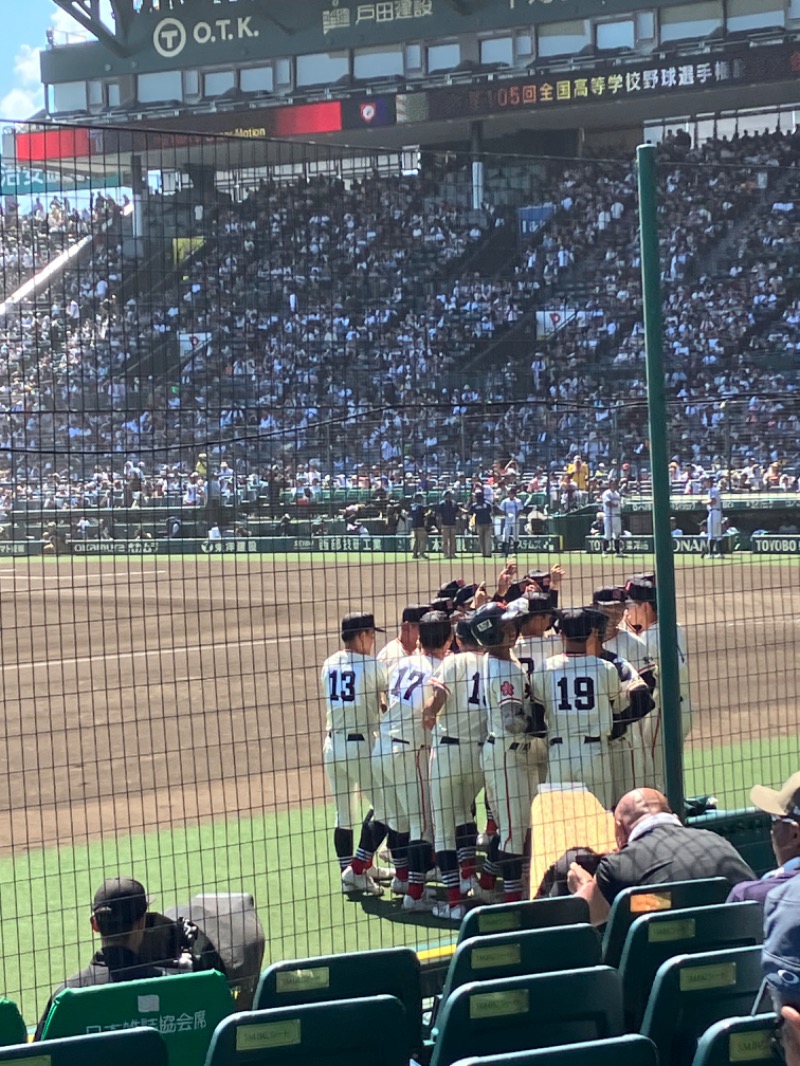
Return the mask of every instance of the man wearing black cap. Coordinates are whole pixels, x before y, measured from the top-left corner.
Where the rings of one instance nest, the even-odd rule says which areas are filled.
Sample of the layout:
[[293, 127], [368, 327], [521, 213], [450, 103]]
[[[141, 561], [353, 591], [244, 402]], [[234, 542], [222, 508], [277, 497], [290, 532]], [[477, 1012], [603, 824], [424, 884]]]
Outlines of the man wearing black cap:
[[443, 557], [449, 559], [456, 558], [456, 522], [462, 509], [453, 501], [453, 492], [449, 490], [444, 493], [444, 497], [436, 506], [435, 511], [436, 521], [441, 535], [441, 549]]
[[436, 917], [460, 921], [466, 912], [465, 897], [473, 887], [477, 871], [476, 851], [477, 829], [473, 812], [475, 801], [484, 784], [481, 762], [481, 749], [486, 737], [486, 713], [482, 697], [482, 658], [484, 649], [475, 640], [467, 617], [456, 622], [455, 633], [459, 653], [445, 657], [432, 679], [432, 692], [423, 709], [423, 726], [432, 732], [431, 775], [431, 803], [434, 822], [437, 863], [447, 894], [447, 902], [438, 904], [431, 913]]
[[37, 1028], [35, 1039], [39, 1040], [53, 999], [63, 988], [76, 988], [162, 976], [170, 972], [175, 973], [182, 972], [177, 960], [171, 970], [168, 964], [154, 965], [140, 957], [146, 925], [149, 902], [144, 886], [132, 878], [118, 876], [105, 880], [94, 896], [90, 921], [92, 930], [101, 937], [101, 948], [83, 970], [67, 979], [53, 994], [44, 1012]]
[[396, 638], [386, 644], [377, 655], [378, 661], [383, 664], [388, 674], [400, 660], [416, 652], [419, 635], [419, 621], [430, 608], [429, 604], [409, 604], [403, 609], [400, 629]]
[[[327, 718], [323, 759], [336, 809], [336, 825], [333, 835], [334, 847], [342, 873], [342, 890], [346, 895], [365, 894], [379, 896], [384, 892], [366, 870], [371, 866], [372, 856], [386, 833], [385, 827], [363, 816], [363, 805], [368, 806], [372, 791], [371, 752], [382, 709], [382, 700], [387, 686], [386, 669], [372, 656], [376, 632], [381, 632], [372, 614], [356, 612], [346, 615], [341, 622], [342, 648], [324, 662], [321, 672], [321, 683]], [[357, 854], [353, 852], [355, 825], [361, 825], [361, 835]]]
[[[625, 586], [628, 602], [624, 623], [644, 642], [648, 658], [655, 663], [657, 672], [659, 655], [658, 638], [659, 631], [657, 593], [653, 575], [640, 575], [629, 580]], [[653, 693], [657, 708], [642, 721], [642, 740], [634, 745], [634, 778], [636, 786], [645, 786], [661, 789], [664, 778], [664, 758], [662, 712], [659, 691], [657, 687]], [[676, 624], [675, 638], [677, 643], [682, 731], [684, 738], [691, 732], [691, 700], [689, 680], [686, 636], [681, 626]]]
[[549, 658], [534, 671], [532, 678], [532, 695], [535, 719], [543, 716], [546, 723], [549, 749], [548, 783], [583, 783], [609, 809], [613, 800], [613, 782], [609, 743], [614, 724], [614, 707], [622, 700], [619, 675], [612, 664], [587, 653], [587, 643], [592, 633], [594, 621], [590, 613], [583, 609], [562, 612], [556, 624], [563, 641], [563, 653]]
[[778, 867], [768, 872], [759, 880], [738, 883], [732, 890], [728, 898], [729, 902], [754, 900], [763, 904], [769, 894], [780, 885], [796, 877], [800, 870], [800, 772], [789, 777], [780, 789], [774, 789], [761, 785], [756, 785], [751, 789], [750, 798], [753, 805], [771, 815], [771, 840]]

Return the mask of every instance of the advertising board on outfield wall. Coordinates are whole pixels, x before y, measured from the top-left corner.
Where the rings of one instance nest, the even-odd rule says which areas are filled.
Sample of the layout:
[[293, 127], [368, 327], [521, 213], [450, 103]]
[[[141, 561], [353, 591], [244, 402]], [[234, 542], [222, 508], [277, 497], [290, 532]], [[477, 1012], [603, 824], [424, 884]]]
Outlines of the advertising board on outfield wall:
[[[687, 535], [672, 537], [674, 554], [700, 554], [707, 549], [707, 537]], [[654, 552], [654, 538], [650, 536], [636, 536], [622, 538], [622, 547], [626, 554], [641, 553], [645, 554]], [[586, 552], [593, 554], [599, 554], [603, 552], [604, 540], [600, 537], [586, 537]], [[730, 538], [723, 538], [723, 552], [728, 552], [732, 550]]]
[[751, 537], [752, 552], [759, 554], [800, 554], [800, 536], [792, 535], [774, 535], [756, 534]]
[[[128, 541], [96, 540], [76, 541], [71, 544], [72, 553], [80, 555], [99, 555], [104, 554], [138, 556], [160, 554], [207, 555], [292, 553], [297, 552], [394, 552], [405, 554], [410, 553], [410, 540], [408, 536], [362, 536], [345, 534], [314, 537], [236, 538], [215, 541], [179, 539], [169, 540], [136, 540]], [[561, 550], [563, 539], [559, 536], [526, 536], [520, 538], [515, 551], [553, 553]], [[475, 553], [479, 544], [474, 536], [457, 537], [457, 550], [466, 553]], [[429, 541], [429, 551], [440, 552], [440, 537], [432, 536]], [[37, 553], [41, 550], [39, 543], [12, 545], [26, 550], [31, 545]]]

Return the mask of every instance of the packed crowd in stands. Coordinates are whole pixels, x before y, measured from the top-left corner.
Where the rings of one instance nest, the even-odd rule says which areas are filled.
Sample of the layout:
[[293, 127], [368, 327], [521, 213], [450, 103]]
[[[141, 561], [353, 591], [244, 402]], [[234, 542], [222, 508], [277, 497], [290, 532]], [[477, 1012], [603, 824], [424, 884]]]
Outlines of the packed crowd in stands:
[[[575, 452], [601, 472], [622, 461], [647, 468], [643, 335], [634, 172], [627, 152], [615, 159], [550, 162], [531, 178], [524, 200], [556, 205], [554, 213], [499, 279], [481, 275], [481, 251], [500, 229], [516, 240], [513, 212], [469, 208], [466, 170], [425, 171], [416, 176], [319, 177], [280, 184], [263, 182], [239, 203], [220, 191], [195, 220], [204, 243], [149, 293], [123, 255], [127, 223], [114, 201], [100, 197], [82, 213], [60, 200], [3, 217], [3, 250], [35, 270], [70, 241], [91, 233], [93, 245], [36, 300], [8, 310], [0, 327], [0, 453], [17, 495], [94, 498], [100, 469], [106, 498], [125, 497], [124, 460], [144, 461], [150, 493], [164, 477], [177, 476], [185, 493], [199, 448], [228, 463], [236, 476], [297, 480], [298, 462], [316, 458], [321, 486], [368, 460], [390, 481], [427, 472], [441, 484], [461, 471], [486, 474], [496, 456], [514, 457], [521, 469], [557, 474]], [[800, 137], [767, 132], [693, 145], [683, 134], [662, 142], [661, 236], [672, 447], [683, 467], [737, 469], [781, 461], [789, 481], [797, 474], [799, 301], [792, 181], [800, 154]], [[567, 324], [537, 339], [531, 331], [532, 313], [558, 307]], [[170, 198], [148, 203], [149, 226], [169, 234]], [[153, 350], [174, 353], [167, 375], [148, 381]], [[177, 334], [199, 338], [190, 355], [178, 358]], [[521, 336], [531, 343], [510, 348], [503, 354], [503, 340]], [[17, 277], [6, 272], [4, 294], [11, 295]]]

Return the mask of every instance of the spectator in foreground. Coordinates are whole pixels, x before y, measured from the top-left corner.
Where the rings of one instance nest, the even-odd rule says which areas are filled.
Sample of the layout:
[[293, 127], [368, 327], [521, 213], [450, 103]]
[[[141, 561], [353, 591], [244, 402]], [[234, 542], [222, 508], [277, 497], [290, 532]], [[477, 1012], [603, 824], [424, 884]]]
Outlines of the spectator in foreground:
[[768, 872], [759, 880], [741, 882], [732, 889], [728, 898], [729, 902], [755, 900], [763, 905], [768, 895], [779, 885], [793, 878], [800, 870], [800, 771], [789, 777], [779, 791], [759, 784], [751, 788], [750, 797], [754, 806], [771, 815], [771, 843], [779, 867]]
[[[162, 976], [171, 968], [173, 972], [184, 972], [179, 963], [170, 959], [172, 968], [166, 960], [166, 955], [178, 955], [178, 951], [167, 951], [164, 960], [157, 965], [152, 961], [165, 953], [143, 950], [148, 923], [149, 901], [144, 886], [133, 878], [115, 877], [106, 880], [95, 893], [90, 921], [92, 930], [101, 937], [101, 948], [83, 970], [67, 979], [52, 995], [37, 1027], [35, 1039], [40, 1039], [53, 999], [63, 988], [76, 988]], [[166, 919], [153, 915], [154, 925], [160, 928], [163, 924], [174, 925]]]
[[800, 919], [800, 878], [792, 878], [769, 894], [765, 901], [765, 918], [762, 963], [766, 986], [771, 995], [774, 1008], [780, 1019], [777, 1040], [783, 1053], [780, 1058], [776, 1057], [773, 1061], [785, 1061], [786, 1066], [800, 1066]]
[[732, 885], [754, 879], [754, 873], [730, 843], [712, 831], [685, 827], [671, 811], [666, 796], [654, 789], [640, 788], [627, 793], [621, 798], [614, 811], [615, 831], [618, 851], [607, 854], [601, 859], [593, 876], [575, 862], [570, 866], [568, 886], [571, 893], [588, 900], [592, 924], [598, 925], [606, 922], [615, 896], [628, 887], [724, 876]]

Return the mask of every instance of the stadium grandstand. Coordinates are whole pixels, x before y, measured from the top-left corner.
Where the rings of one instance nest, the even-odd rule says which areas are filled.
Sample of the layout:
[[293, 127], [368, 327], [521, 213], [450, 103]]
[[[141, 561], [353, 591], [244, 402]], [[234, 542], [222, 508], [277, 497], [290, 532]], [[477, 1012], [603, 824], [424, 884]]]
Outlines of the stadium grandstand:
[[[105, 1029], [158, 1028], [174, 1066], [217, 1066], [283, 1043], [293, 1049], [324, 1036], [336, 1064], [362, 1053], [349, 1034], [402, 1033], [399, 1060], [446, 1066], [468, 1056], [597, 1038], [592, 1063], [712, 1064], [718, 1024], [733, 1025], [728, 1062], [766, 1059], [776, 1022], [761, 994], [762, 911], [754, 902], [725, 902], [733, 885], [772, 868], [771, 847], [800, 809], [771, 791], [800, 768], [797, 734], [796, 597], [800, 526], [800, 140], [797, 126], [800, 0], [604, 0], [301, 0], [53, 0], [76, 25], [41, 42], [42, 112], [3, 126], [0, 234], [0, 550], [0, 605], [3, 621], [0, 870], [3, 989], [46, 1042]], [[471, 609], [556, 653], [556, 635], [529, 637], [527, 611], [556, 621], [571, 656], [569, 626], [595, 619], [582, 647], [606, 634], [588, 602], [627, 612], [625, 637], [642, 652], [617, 699], [649, 708], [581, 725], [579, 743], [616, 752], [607, 803], [567, 776], [526, 799], [528, 848], [501, 847], [488, 770], [456, 826], [458, 875], [412, 829], [401, 799], [391, 820], [373, 800], [354, 818], [322, 765], [335, 742], [372, 745], [366, 725], [339, 726], [331, 701], [356, 702], [345, 672], [330, 672], [336, 644], [369, 658], [373, 629], [387, 629], [379, 710], [405, 699], [402, 670], [425, 624], [446, 634], [428, 652], [488, 647], [469, 702], [487, 717], [509, 662], [524, 682], [525, 725], [507, 752], [539, 751], [538, 785], [570, 745], [521, 665], [471, 628]], [[666, 791], [645, 813], [696, 838], [698, 871], [721, 849], [721, 875], [597, 901], [605, 863], [634, 838], [621, 783]], [[149, 889], [182, 935], [181, 969], [223, 971], [244, 1013], [209, 973], [192, 1001], [162, 972], [152, 924], [104, 933], [119, 873], [146, 912]], [[645, 307], [637, 145], [653, 147], [665, 398], [655, 415]], [[59, 1023], [86, 989], [49, 996], [88, 954], [87, 911], [105, 952], [130, 948], [144, 984], [135, 1003], [112, 976], [102, 1012]], [[528, 1004], [584, 1000], [593, 1019], [571, 1017], [534, 1037]], [[658, 674], [668, 637], [654, 638], [671, 582], [677, 585], [676, 678]], [[658, 464], [650, 460], [660, 419], [669, 443], [668, 493], [657, 500]], [[705, 975], [693, 987], [672, 956], [701, 950]], [[409, 746], [422, 779], [430, 740], [408, 741], [397, 728], [386, 743]], [[675, 559], [668, 578], [653, 556], [668, 520]], [[415, 724], [427, 723], [447, 685], [437, 677]], [[776, 847], [779, 880], [796, 870], [798, 855]], [[705, 997], [692, 1013], [668, 982]], [[498, 933], [483, 954], [471, 935]], [[566, 874], [576, 847], [586, 868]], [[662, 1033], [659, 1011], [680, 1020]]]

